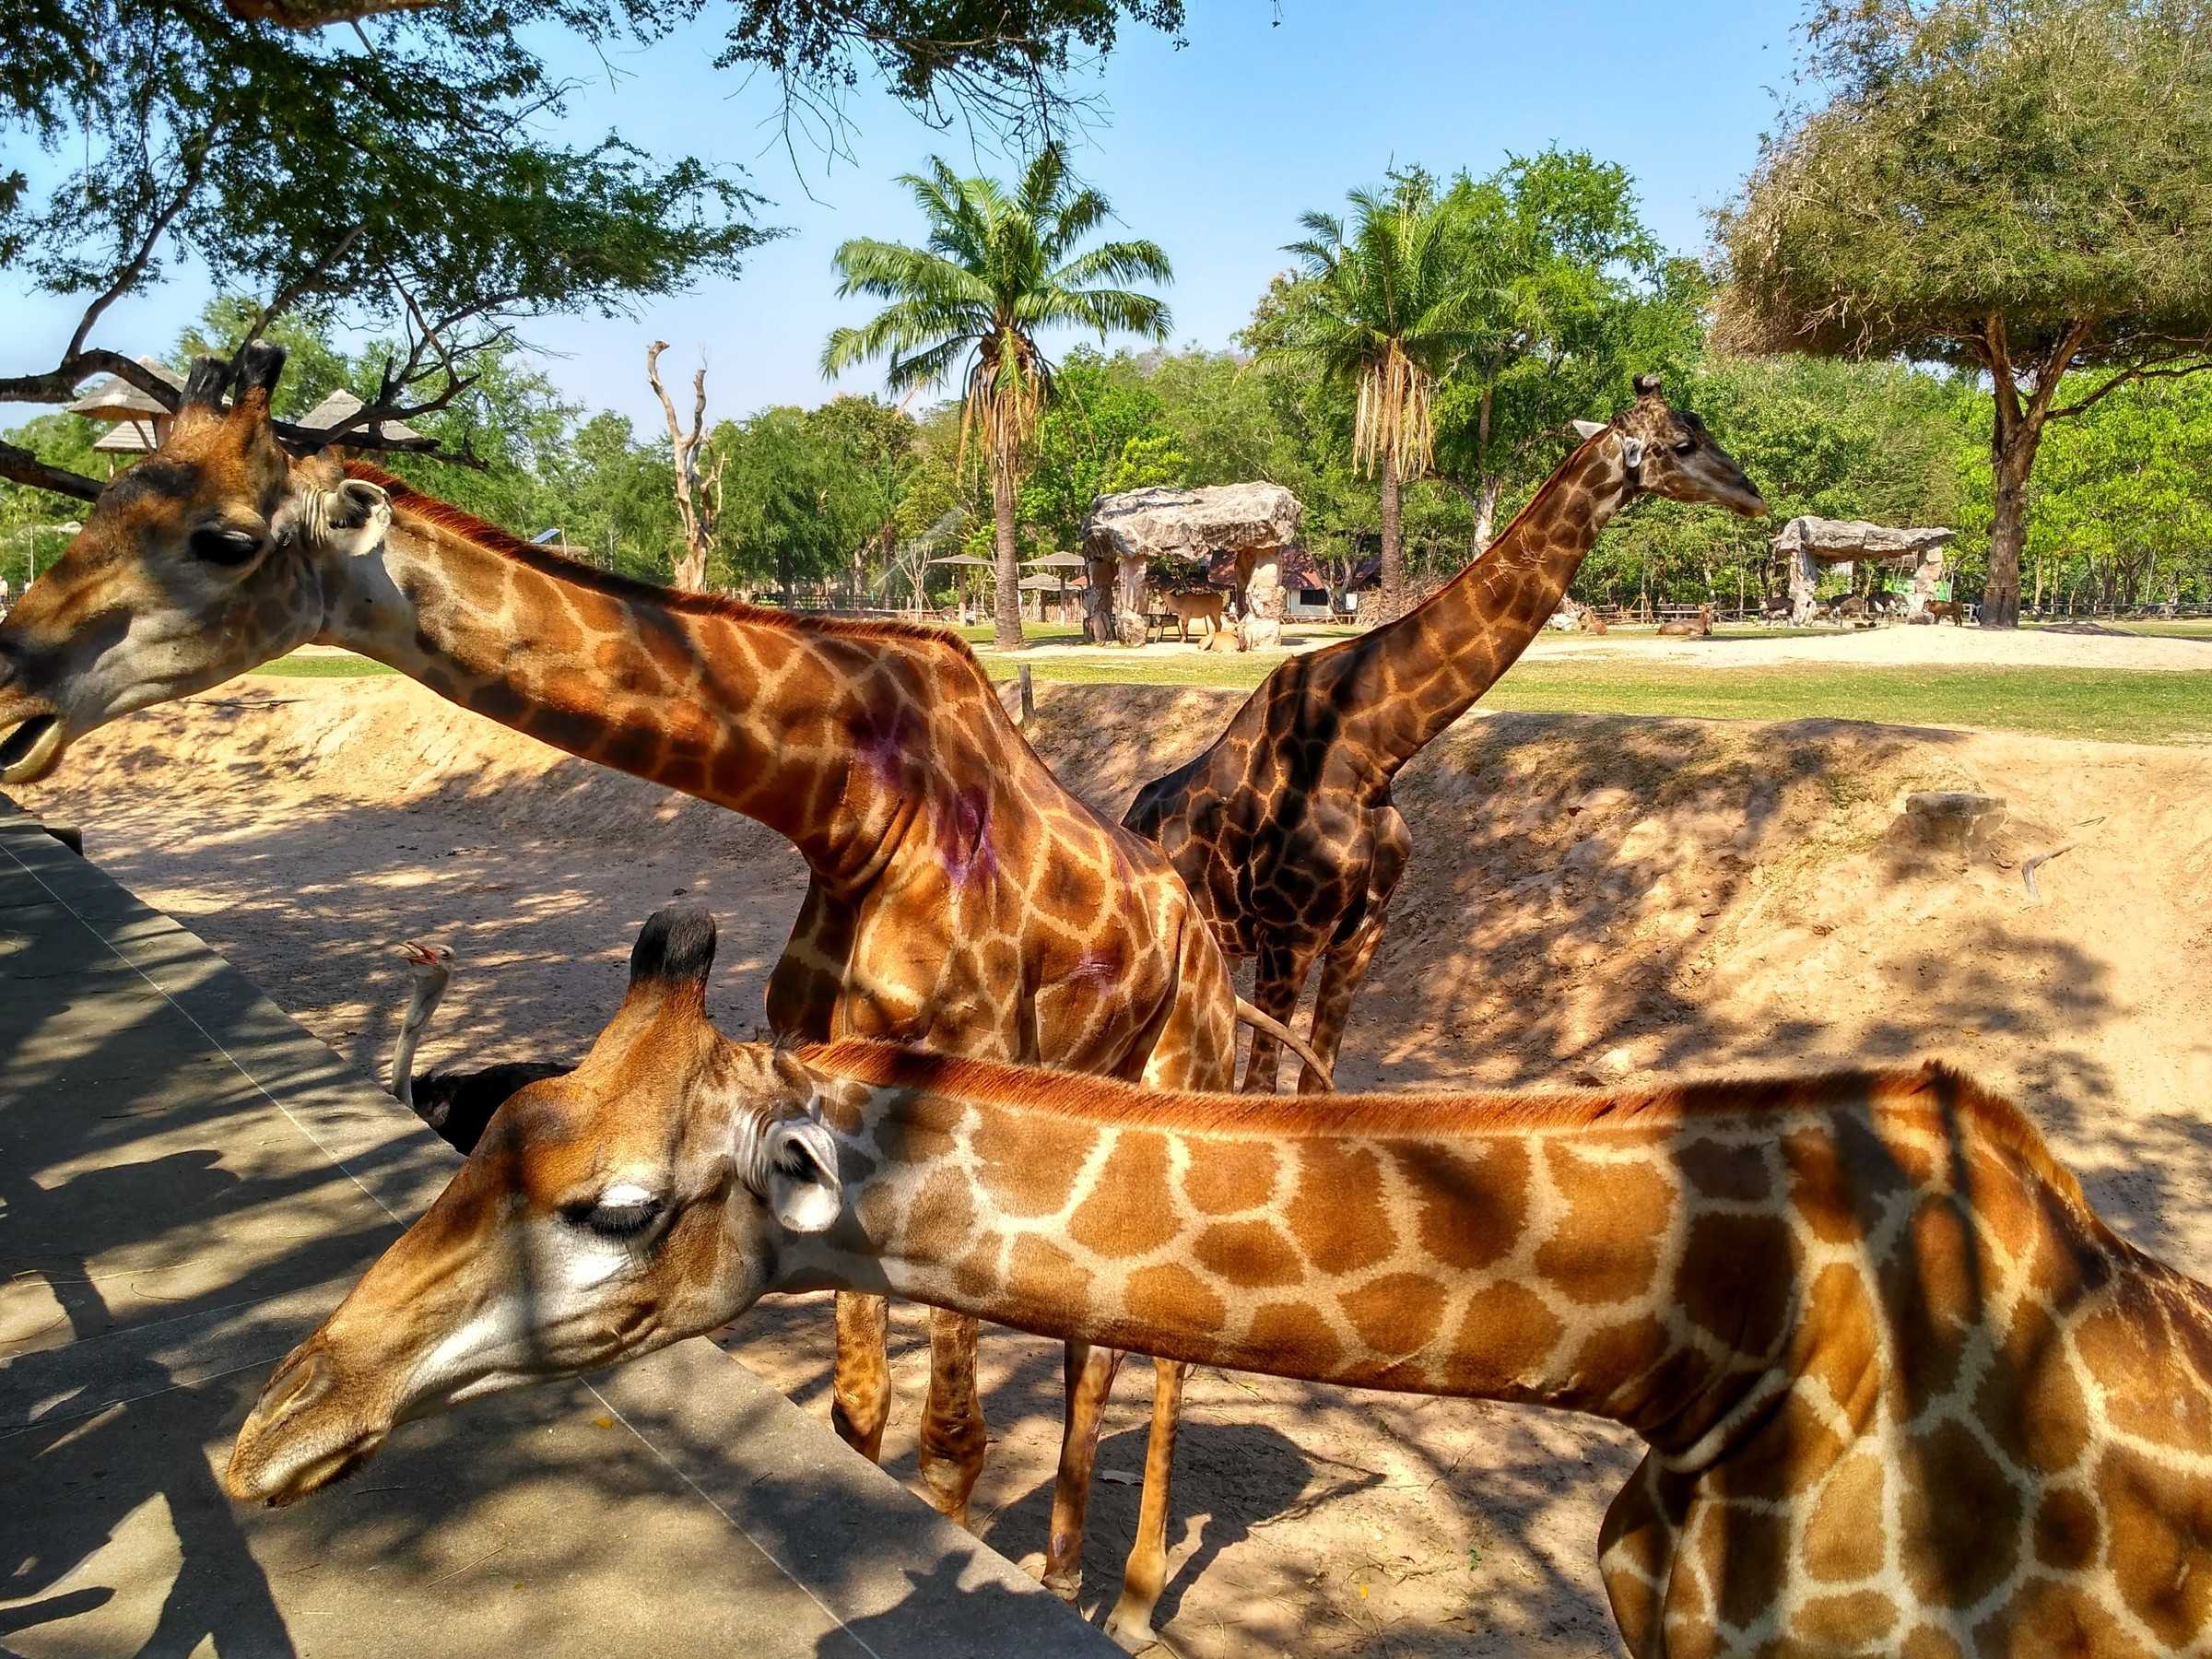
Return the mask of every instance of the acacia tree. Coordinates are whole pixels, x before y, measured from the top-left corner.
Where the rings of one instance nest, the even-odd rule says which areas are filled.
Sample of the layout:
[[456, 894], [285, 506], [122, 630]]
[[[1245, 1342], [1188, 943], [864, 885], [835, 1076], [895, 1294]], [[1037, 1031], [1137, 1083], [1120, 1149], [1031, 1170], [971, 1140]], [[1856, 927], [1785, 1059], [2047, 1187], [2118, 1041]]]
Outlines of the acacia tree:
[[2079, 416], [2130, 382], [2185, 376], [2212, 367], [2212, 271], [2201, 241], [2212, 216], [2212, 6], [2199, 0], [1830, 0], [1807, 23], [1806, 76], [1835, 95], [1767, 144], [1738, 203], [1717, 218], [1726, 272], [1718, 337], [1735, 347], [1944, 361], [1987, 373], [1992, 394], [1993, 515], [1983, 625], [2017, 626], [2030, 476], [2049, 422]]
[[1303, 271], [1271, 320], [1256, 320], [1252, 334], [1265, 353], [1303, 361], [1354, 400], [1353, 459], [1361, 471], [1381, 475], [1381, 618], [1389, 621], [1406, 608], [1401, 485], [1426, 473], [1433, 459], [1433, 404], [1438, 382], [1481, 342], [1474, 316], [1475, 275], [1455, 254], [1459, 204], [1450, 195], [1440, 196], [1427, 174], [1401, 174], [1389, 192], [1351, 191], [1351, 219], [1311, 211], [1300, 219], [1310, 235], [1285, 249], [1300, 256]]
[[1149, 241], [1114, 241], [1075, 251], [1112, 213], [1106, 198], [1074, 182], [1058, 145], [1047, 145], [1030, 165], [1015, 193], [986, 178], [959, 178], [939, 159], [926, 174], [902, 176], [928, 224], [923, 248], [861, 238], [842, 243], [834, 256], [841, 298], [860, 294], [891, 302], [865, 325], [834, 330], [820, 359], [826, 376], [877, 356], [887, 358], [886, 388], [895, 395], [938, 385], [964, 362], [962, 440], [980, 442], [992, 477], [996, 570], [995, 642], [1003, 650], [1022, 646], [1016, 529], [1018, 491], [1052, 386], [1052, 367], [1036, 336], [1053, 326], [1081, 328], [1105, 338], [1117, 330], [1163, 341], [1171, 324], [1168, 308], [1158, 297], [1111, 285], [1138, 279], [1167, 283], [1173, 274], [1165, 252]]

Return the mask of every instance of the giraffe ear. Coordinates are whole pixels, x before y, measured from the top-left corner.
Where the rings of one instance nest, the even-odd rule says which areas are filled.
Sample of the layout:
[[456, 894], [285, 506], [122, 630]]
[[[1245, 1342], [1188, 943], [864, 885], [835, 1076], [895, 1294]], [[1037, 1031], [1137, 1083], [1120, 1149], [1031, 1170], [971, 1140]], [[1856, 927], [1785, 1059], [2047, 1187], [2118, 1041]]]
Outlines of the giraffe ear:
[[1641, 438], [1625, 437], [1621, 440], [1624, 463], [1630, 471], [1633, 472], [1641, 465], [1645, 447], [1644, 441]]
[[764, 1132], [759, 1167], [765, 1171], [765, 1199], [777, 1222], [790, 1231], [806, 1233], [825, 1232], [835, 1221], [843, 1205], [835, 1144], [825, 1126], [809, 1117], [776, 1119]]
[[1571, 426], [1579, 437], [1584, 440], [1594, 438], [1606, 429], [1604, 423], [1577, 418], [1571, 421]]

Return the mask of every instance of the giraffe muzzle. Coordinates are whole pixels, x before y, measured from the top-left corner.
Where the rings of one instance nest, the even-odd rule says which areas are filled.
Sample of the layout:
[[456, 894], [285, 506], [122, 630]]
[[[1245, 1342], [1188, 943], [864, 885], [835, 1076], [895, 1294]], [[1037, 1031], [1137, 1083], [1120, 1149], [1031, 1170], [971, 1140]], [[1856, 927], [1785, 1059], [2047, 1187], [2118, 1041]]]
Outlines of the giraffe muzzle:
[[17, 784], [36, 782], [53, 771], [67, 743], [67, 735], [59, 714], [50, 711], [34, 712], [19, 720], [0, 739], [0, 784]]
[[367, 1417], [355, 1408], [340, 1381], [336, 1359], [312, 1338], [280, 1364], [241, 1428], [223, 1477], [223, 1486], [233, 1499], [282, 1508], [349, 1477], [381, 1449], [392, 1425], [381, 1413]]

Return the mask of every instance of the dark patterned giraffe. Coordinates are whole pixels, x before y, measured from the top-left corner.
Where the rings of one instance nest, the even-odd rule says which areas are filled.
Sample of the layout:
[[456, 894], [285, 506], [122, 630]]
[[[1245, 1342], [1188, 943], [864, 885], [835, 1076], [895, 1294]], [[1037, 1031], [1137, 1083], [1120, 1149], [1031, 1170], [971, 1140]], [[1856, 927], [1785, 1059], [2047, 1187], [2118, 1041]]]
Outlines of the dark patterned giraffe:
[[[904, 623], [806, 618], [629, 581], [556, 556], [361, 465], [288, 461], [267, 419], [283, 352], [252, 347], [237, 368], [204, 359], [163, 447], [110, 484], [70, 547], [0, 624], [0, 784], [42, 777], [75, 738], [125, 712], [214, 686], [312, 640], [344, 645], [399, 669], [442, 697], [579, 756], [746, 813], [790, 839], [810, 866], [810, 888], [766, 996], [771, 1026], [791, 1040], [877, 1037], [959, 1055], [1040, 1064], [1171, 1087], [1228, 1087], [1240, 1008], [1216, 941], [1158, 850], [1098, 816], [1059, 784], [1009, 721], [975, 657], [955, 634]], [[963, 1523], [988, 1438], [974, 1387], [974, 1321], [937, 1313], [919, 1452], [923, 1482], [940, 1509]], [[1079, 1583], [1083, 1521], [1099, 1422], [1121, 1355], [1079, 1346], [1069, 1353], [1070, 1404], [1047, 1559], [1047, 1582], [1071, 1599]], [[841, 1297], [833, 1420], [849, 1442], [875, 1456], [889, 1406], [883, 1298]], [[1165, 1503], [1181, 1371], [1159, 1372], [1144, 1513], [1115, 1628], [1136, 1640], [1164, 1578]]]
[[[1395, 773], [1502, 676], [1551, 616], [1600, 531], [1615, 512], [1643, 493], [1716, 503], [1754, 517], [1766, 510], [1759, 492], [1693, 414], [1668, 406], [1654, 376], [1641, 376], [1635, 403], [1606, 426], [1577, 422], [1585, 439], [1496, 541], [1441, 592], [1398, 620], [1327, 649], [1288, 658], [1255, 690], [1208, 749], [1140, 790], [1123, 822], [1166, 852], [1231, 958], [1257, 957], [1253, 1001], [1279, 1020], [1289, 1020], [1316, 956], [1323, 963], [1309, 1041], [1321, 1061], [1333, 1066], [1353, 996], [1382, 937], [1389, 904], [1410, 856], [1410, 835], [1390, 795]], [[1277, 1088], [1277, 1043], [1255, 1031], [1242, 1087], [1267, 1093]], [[1301, 1073], [1301, 1091], [1326, 1087], [1310, 1064]]]

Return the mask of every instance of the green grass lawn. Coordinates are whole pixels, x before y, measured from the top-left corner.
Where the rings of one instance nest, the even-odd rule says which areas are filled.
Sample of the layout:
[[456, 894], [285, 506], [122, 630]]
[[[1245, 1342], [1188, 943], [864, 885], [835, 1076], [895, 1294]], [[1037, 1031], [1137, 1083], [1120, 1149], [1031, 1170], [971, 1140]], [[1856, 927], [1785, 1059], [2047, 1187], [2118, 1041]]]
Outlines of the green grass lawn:
[[[1609, 655], [1602, 660], [1523, 662], [1484, 699], [1483, 707], [1503, 711], [1616, 713], [1713, 719], [1846, 718], [1898, 724], [1980, 726], [2097, 740], [2212, 745], [2212, 674], [1986, 666], [1831, 667], [1810, 664], [1718, 670], [1679, 663], [1638, 664]], [[1247, 689], [1260, 683], [1280, 658], [1165, 653], [1136, 659], [1030, 658], [1034, 678], [1044, 683], [1181, 685]], [[254, 671], [265, 675], [343, 677], [387, 675], [394, 671], [367, 659], [342, 655], [289, 656]], [[982, 660], [994, 680], [1014, 678], [1018, 659], [987, 652]]]
[[2116, 628], [2124, 632], [2147, 637], [2199, 640], [2212, 641], [2212, 619], [2185, 618], [2182, 619], [2137, 619], [2116, 622], [2106, 621], [2103, 625]]
[[[1844, 718], [1898, 724], [1983, 726], [2066, 737], [2170, 744], [2212, 744], [2212, 675], [2024, 667], [1920, 666], [1834, 668], [1813, 665], [1715, 670], [1680, 664], [1635, 665], [1613, 657], [1601, 662], [1524, 662], [1483, 699], [1484, 708], [1504, 711], [1618, 713], [1712, 719]], [[1176, 656], [1138, 664], [1042, 659], [1032, 664], [1034, 677], [1043, 682], [1170, 684], [1250, 688], [1262, 680], [1274, 663], [1244, 656]], [[996, 678], [1012, 677], [1013, 664], [994, 656], [986, 665]]]
[[254, 675], [276, 677], [347, 678], [391, 675], [397, 671], [371, 659], [348, 654], [295, 654], [277, 659], [251, 671]]

